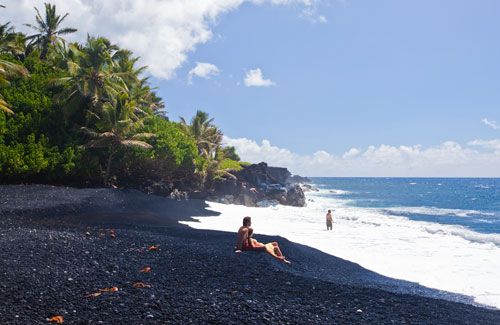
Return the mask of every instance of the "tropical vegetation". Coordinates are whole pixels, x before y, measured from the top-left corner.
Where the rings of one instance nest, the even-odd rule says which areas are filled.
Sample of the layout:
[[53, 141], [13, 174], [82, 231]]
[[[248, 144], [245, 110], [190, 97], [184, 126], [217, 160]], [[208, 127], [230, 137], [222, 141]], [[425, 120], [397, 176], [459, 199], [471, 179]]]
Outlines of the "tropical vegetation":
[[211, 187], [215, 179], [242, 168], [242, 164], [233, 147], [227, 147], [222, 144], [223, 134], [206, 112], [198, 111], [189, 123], [183, 118], [178, 122], [171, 121], [166, 115], [164, 102], [148, 82], [147, 68], [137, 66], [138, 59], [132, 52], [117, 46], [109, 39], [89, 35], [84, 43], [67, 42], [63, 37], [77, 30], [64, 25], [68, 13], [59, 14], [55, 5], [45, 4], [44, 10], [35, 9], [35, 24], [26, 24], [35, 33], [28, 35], [17, 32], [8, 21], [0, 25], [0, 183], [39, 182], [58, 184], [112, 186], [146, 188], [152, 184], [167, 184], [171, 187], [203, 190]]

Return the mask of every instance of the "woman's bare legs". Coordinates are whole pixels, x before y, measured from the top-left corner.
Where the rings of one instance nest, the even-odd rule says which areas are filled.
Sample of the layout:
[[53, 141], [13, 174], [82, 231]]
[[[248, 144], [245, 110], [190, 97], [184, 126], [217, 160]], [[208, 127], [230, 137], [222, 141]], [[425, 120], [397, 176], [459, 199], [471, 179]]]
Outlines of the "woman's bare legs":
[[277, 256], [284, 257], [284, 256], [281, 251], [279, 247], [277, 242], [273, 242], [271, 243], [274, 247], [274, 251]]
[[286, 259], [283, 255], [277, 243], [276, 242], [272, 242], [265, 245], [266, 251], [268, 253], [277, 259], [288, 264], [291, 264], [291, 262], [287, 260]]

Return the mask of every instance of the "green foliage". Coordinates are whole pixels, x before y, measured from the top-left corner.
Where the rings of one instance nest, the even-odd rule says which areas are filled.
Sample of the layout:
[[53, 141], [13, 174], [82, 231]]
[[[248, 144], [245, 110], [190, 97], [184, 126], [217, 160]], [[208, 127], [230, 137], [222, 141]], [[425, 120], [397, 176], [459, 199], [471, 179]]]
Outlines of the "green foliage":
[[59, 151], [57, 147], [52, 147], [48, 144], [48, 140], [42, 135], [38, 140], [33, 133], [27, 136], [25, 143], [12, 143], [8, 145], [0, 143], [0, 175], [5, 179], [16, 179], [25, 181], [32, 179], [31, 177], [42, 174], [55, 178], [58, 175], [62, 176], [68, 174], [74, 169], [77, 156], [74, 149], [69, 147], [62, 152]]
[[243, 168], [242, 164], [238, 161], [233, 160], [229, 158], [226, 158], [222, 160], [219, 165], [219, 169], [223, 170], [227, 170], [238, 171], [242, 170]]
[[41, 182], [71, 184], [113, 184], [141, 187], [159, 180], [185, 184], [201, 188], [209, 187], [212, 181], [242, 167], [234, 147], [222, 147], [222, 133], [205, 112], [199, 110], [188, 125], [184, 119], [179, 123], [169, 121], [163, 114], [164, 104], [149, 84], [148, 79], [140, 76], [146, 68], [135, 66], [138, 60], [130, 51], [120, 48], [105, 38], [88, 36], [86, 44], [66, 43], [62, 36], [75, 31], [70, 28], [61, 28], [60, 25], [67, 15], [57, 15], [55, 6], [46, 4], [44, 15], [37, 11], [36, 24], [31, 26], [37, 33], [28, 37], [15, 31], [10, 24], [0, 25], [0, 182]]
[[153, 158], [164, 160], [169, 168], [174, 169], [178, 168], [187, 169], [192, 168], [194, 160], [199, 158], [195, 139], [186, 134], [179, 123], [171, 122], [163, 118], [156, 116], [152, 116], [146, 121], [145, 126], [142, 131], [145, 132], [153, 133], [157, 136], [150, 141], [153, 146]]
[[236, 152], [236, 148], [233, 146], [228, 146], [221, 149], [223, 157], [228, 158], [235, 161], [240, 161], [240, 157], [239, 156]]
[[[0, 179], [23, 181], [40, 178], [50, 180], [55, 180], [69, 175], [76, 165], [77, 156], [75, 146], [67, 140], [71, 140], [61, 122], [60, 110], [53, 105], [52, 98], [53, 94], [47, 89], [47, 84], [50, 79], [58, 74], [37, 58], [28, 57], [23, 64], [30, 70], [30, 77], [13, 79], [10, 84], [0, 87], [0, 93], [10, 105], [15, 114], [0, 113]], [[66, 143], [60, 147], [56, 145], [64, 139]]]

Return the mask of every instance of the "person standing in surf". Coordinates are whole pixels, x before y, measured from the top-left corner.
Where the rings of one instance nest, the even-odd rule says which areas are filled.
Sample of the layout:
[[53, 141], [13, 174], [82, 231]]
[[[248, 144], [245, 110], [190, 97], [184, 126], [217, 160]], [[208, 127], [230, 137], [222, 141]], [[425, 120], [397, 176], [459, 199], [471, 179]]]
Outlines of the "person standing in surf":
[[328, 210], [328, 213], [326, 215], [326, 222], [327, 230], [332, 230], [333, 223], [332, 212], [331, 210]]

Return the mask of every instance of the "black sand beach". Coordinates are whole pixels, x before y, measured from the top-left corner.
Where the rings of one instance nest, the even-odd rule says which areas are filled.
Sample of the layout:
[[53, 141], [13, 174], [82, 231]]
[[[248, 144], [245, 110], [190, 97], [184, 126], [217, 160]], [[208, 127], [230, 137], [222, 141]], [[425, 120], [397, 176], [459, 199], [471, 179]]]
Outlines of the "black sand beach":
[[[436, 291], [403, 281], [386, 278], [351, 263], [284, 239], [256, 235], [262, 241], [277, 240], [293, 263], [291, 267], [281, 264], [264, 254], [252, 253], [235, 254], [233, 250], [235, 235], [231, 233], [195, 230], [177, 223], [181, 220], [190, 220], [190, 216], [217, 215], [202, 201], [174, 201], [131, 191], [104, 189], [79, 189], [44, 186], [0, 186], [0, 324], [46, 324], [48, 318], [60, 314], [68, 324], [240, 323], [259, 324], [352, 324], [357, 323], [392, 324], [500, 324], [500, 311], [466, 304], [471, 298]], [[87, 296], [113, 286], [119, 289], [115, 292], [103, 292], [97, 297]], [[135, 282], [142, 282], [147, 288], [134, 288]], [[151, 272], [139, 271], [150, 266]], [[152, 245], [157, 246], [155, 250], [147, 250]], [[447, 298], [435, 299], [428, 296]]]

